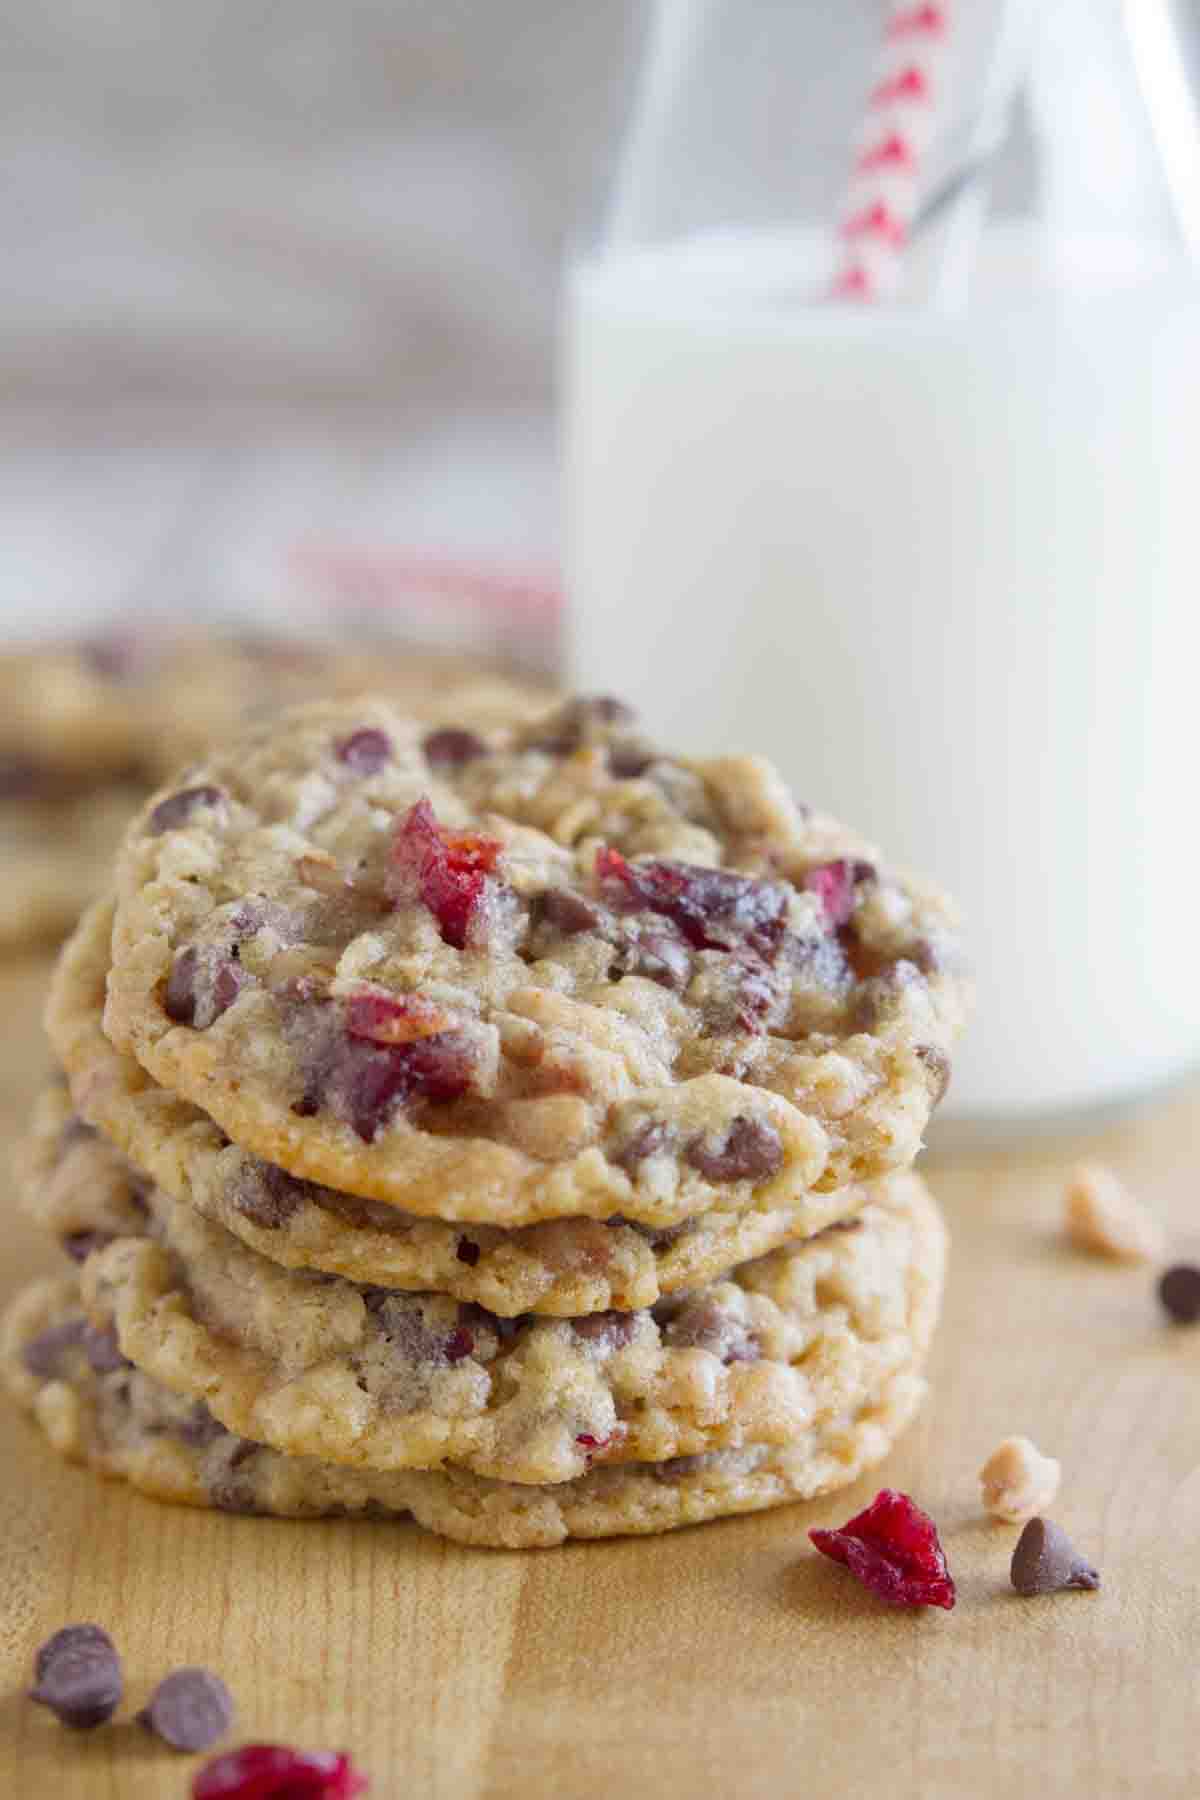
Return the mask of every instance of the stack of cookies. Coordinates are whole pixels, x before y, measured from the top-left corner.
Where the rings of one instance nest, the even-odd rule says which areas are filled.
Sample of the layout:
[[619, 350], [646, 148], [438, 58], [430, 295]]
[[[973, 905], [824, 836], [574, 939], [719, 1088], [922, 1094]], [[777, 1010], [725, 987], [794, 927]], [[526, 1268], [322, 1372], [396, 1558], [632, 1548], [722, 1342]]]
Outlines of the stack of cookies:
[[516, 1547], [664, 1529], [827, 1492], [879, 1461], [915, 1412], [940, 1301], [945, 1243], [938, 1211], [911, 1166], [945, 1082], [968, 994], [951, 911], [939, 894], [885, 868], [869, 845], [795, 799], [769, 764], [752, 757], [690, 759], [659, 750], [614, 700], [579, 700], [517, 725], [423, 727], [386, 700], [312, 702], [233, 735], [144, 805], [124, 838], [107, 897], [89, 912], [59, 961], [47, 1023], [66, 1076], [44, 1094], [20, 1163], [25, 1200], [77, 1266], [18, 1297], [0, 1345], [4, 1378], [58, 1450], [163, 1498], [252, 1514], [400, 1513], [463, 1543]]

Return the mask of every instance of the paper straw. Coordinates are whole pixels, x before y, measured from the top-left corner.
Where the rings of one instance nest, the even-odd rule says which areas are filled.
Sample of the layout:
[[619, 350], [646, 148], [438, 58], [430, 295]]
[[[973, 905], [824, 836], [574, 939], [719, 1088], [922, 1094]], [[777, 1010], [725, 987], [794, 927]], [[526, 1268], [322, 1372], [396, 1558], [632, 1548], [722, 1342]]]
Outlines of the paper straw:
[[941, 102], [942, 75], [950, 29], [950, 0], [894, 0], [888, 10], [876, 79], [869, 94], [839, 228], [841, 252], [831, 291], [835, 298], [875, 301], [893, 294], [898, 286], [909, 227], [917, 206], [921, 171]]

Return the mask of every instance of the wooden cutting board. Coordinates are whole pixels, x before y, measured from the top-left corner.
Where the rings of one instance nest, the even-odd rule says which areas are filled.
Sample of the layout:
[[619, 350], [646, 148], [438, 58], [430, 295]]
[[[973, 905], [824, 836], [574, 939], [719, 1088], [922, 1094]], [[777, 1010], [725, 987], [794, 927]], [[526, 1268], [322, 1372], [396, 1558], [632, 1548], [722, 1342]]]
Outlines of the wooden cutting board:
[[[762, 1797], [886, 1796], [890, 1800], [1200, 1795], [1200, 1334], [1163, 1325], [1149, 1272], [1095, 1264], [1064, 1248], [1057, 1233], [1064, 1169], [1084, 1150], [1110, 1161], [1174, 1228], [1181, 1253], [1200, 1214], [1200, 1091], [1195, 1090], [1094, 1139], [932, 1168], [955, 1238], [947, 1312], [934, 1363], [934, 1396], [918, 1426], [880, 1474], [830, 1501], [662, 1537], [521, 1554], [459, 1550], [402, 1523], [295, 1524], [204, 1515], [154, 1504], [59, 1463], [10, 1407], [0, 1407], [0, 1791], [30, 1800], [140, 1800], [185, 1796], [195, 1762], [159, 1748], [133, 1723], [72, 1735], [22, 1697], [34, 1645], [63, 1622], [93, 1618], [109, 1627], [125, 1657], [130, 1714], [169, 1667], [200, 1662], [221, 1671], [238, 1699], [238, 1737], [350, 1748], [372, 1777], [372, 1800]], [[939, 1522], [961, 1596], [953, 1614], [891, 1614], [806, 1544], [808, 1526], [845, 1519], [885, 1482], [911, 1491]], [[1006, 1584], [1014, 1532], [981, 1518], [975, 1472], [998, 1438], [1027, 1432], [1066, 1470], [1056, 1516], [1103, 1571], [1103, 1590], [1021, 1602]], [[44, 1063], [34, 1031], [45, 967], [35, 961], [0, 972], [0, 1122], [8, 1140], [21, 1128]], [[55, 1260], [14, 1211], [6, 1225], [2, 1296]]]

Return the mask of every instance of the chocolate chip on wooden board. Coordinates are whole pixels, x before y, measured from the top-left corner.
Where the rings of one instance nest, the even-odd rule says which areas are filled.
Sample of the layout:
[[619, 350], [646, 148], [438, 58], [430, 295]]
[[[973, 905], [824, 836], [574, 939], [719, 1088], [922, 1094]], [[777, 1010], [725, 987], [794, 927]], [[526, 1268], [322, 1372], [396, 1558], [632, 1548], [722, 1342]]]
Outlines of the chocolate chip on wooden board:
[[1200, 1266], [1188, 1263], [1180, 1263], [1167, 1268], [1160, 1277], [1158, 1284], [1158, 1294], [1164, 1309], [1174, 1324], [1191, 1325], [1200, 1322]]
[[169, 1674], [158, 1685], [145, 1708], [138, 1716], [140, 1722], [171, 1747], [189, 1753], [206, 1750], [218, 1741], [231, 1727], [234, 1715], [232, 1698], [224, 1682], [208, 1670], [197, 1667], [184, 1667]]
[[91, 1729], [109, 1720], [119, 1704], [124, 1690], [119, 1657], [109, 1635], [95, 1624], [77, 1624], [60, 1629], [38, 1649], [35, 1659], [35, 1683], [28, 1697], [50, 1709], [63, 1725], [76, 1729]]
[[1066, 1590], [1094, 1590], [1100, 1587], [1100, 1574], [1075, 1549], [1063, 1531], [1051, 1521], [1036, 1516], [1025, 1526], [1014, 1549], [1011, 1566], [1011, 1581], [1016, 1592], [1025, 1598]]

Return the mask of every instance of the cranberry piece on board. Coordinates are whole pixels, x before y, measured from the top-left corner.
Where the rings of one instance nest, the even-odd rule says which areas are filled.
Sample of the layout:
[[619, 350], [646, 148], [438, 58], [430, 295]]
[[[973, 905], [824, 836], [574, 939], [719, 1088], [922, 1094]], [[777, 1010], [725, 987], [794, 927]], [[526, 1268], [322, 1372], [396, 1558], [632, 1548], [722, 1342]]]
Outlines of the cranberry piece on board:
[[810, 1530], [809, 1537], [820, 1552], [847, 1567], [856, 1578], [889, 1605], [908, 1607], [938, 1606], [949, 1611], [955, 1605], [956, 1591], [933, 1521], [906, 1494], [884, 1488], [869, 1506], [837, 1530]]

